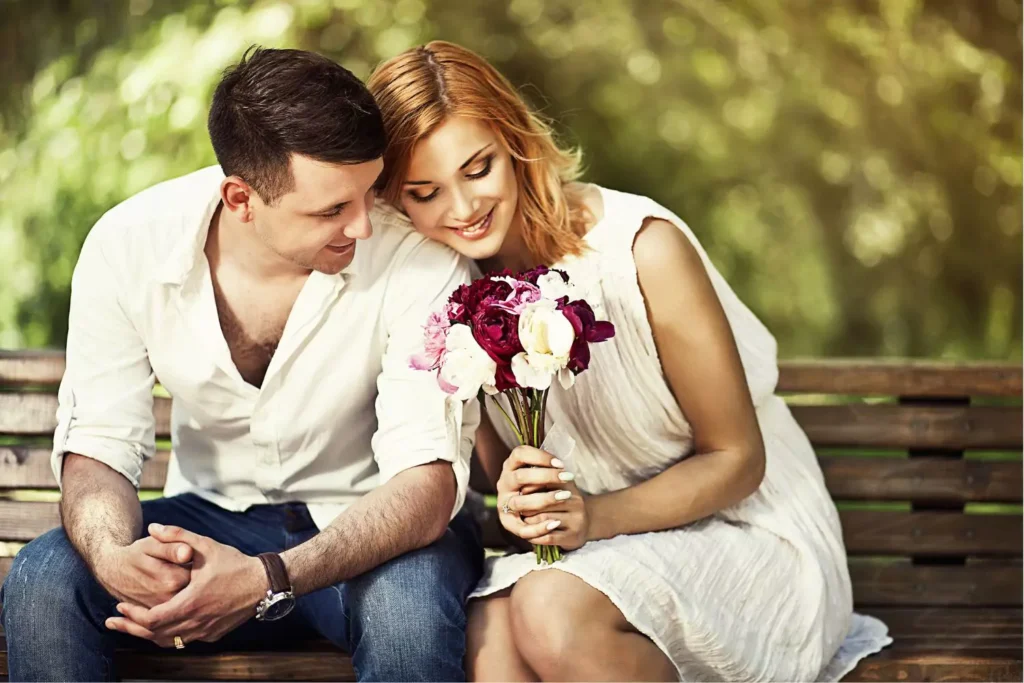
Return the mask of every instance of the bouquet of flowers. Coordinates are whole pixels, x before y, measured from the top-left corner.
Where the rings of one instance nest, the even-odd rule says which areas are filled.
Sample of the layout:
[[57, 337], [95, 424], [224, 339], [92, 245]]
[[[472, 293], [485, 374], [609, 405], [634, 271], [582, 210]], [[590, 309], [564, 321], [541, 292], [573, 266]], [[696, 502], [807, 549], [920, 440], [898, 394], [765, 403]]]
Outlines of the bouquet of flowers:
[[[461, 400], [473, 399], [482, 390], [493, 399], [521, 444], [537, 447], [544, 441], [545, 409], [549, 390], [556, 378], [563, 388], [571, 389], [577, 375], [588, 368], [590, 360], [590, 344], [607, 340], [615, 334], [611, 322], [597, 321], [593, 309], [576, 291], [565, 272], [542, 267], [514, 275], [507, 270], [459, 287], [450, 297], [443, 311], [431, 314], [425, 327], [424, 352], [411, 359], [412, 368], [435, 372], [441, 389]], [[553, 546], [534, 546], [538, 562], [552, 562], [561, 558], [561, 549]], [[508, 409], [503, 406], [498, 396], [506, 397]]]

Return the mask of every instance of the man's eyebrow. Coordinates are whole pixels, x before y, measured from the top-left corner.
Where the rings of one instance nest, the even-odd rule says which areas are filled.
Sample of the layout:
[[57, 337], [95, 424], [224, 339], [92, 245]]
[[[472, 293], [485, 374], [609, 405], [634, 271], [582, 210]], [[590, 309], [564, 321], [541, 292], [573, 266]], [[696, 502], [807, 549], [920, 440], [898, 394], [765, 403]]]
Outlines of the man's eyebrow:
[[[464, 170], [475, 161], [478, 156], [489, 148], [494, 143], [490, 143], [477, 151], [472, 155], [460, 166], [459, 170]], [[433, 183], [430, 181], [417, 181], [407, 181], [402, 184], [406, 185], [428, 185]]]

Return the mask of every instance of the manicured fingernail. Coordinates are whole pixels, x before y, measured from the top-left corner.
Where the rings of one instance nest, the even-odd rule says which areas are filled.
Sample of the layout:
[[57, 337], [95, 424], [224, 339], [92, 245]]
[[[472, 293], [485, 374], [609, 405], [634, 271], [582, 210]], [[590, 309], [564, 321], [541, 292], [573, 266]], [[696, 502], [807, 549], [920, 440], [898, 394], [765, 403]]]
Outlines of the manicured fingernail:
[[164, 529], [163, 525], [156, 523], [152, 523], [150, 526], [150, 530], [153, 531], [160, 532]]
[[551, 466], [557, 468], [564, 468], [564, 464], [561, 460], [557, 458], [553, 458], [551, 461]]
[[124, 611], [122, 605], [119, 603], [120, 604], [116, 605], [116, 609], [119, 613], [124, 614]]
[[566, 471], [559, 473], [558, 477], [561, 481], [568, 482], [574, 481], [575, 477], [573, 473]]
[[109, 629], [113, 630], [113, 620], [108, 618], [105, 622], [105, 627]]
[[186, 559], [187, 555], [187, 550], [184, 548], [180, 548], [177, 553], [177, 558], [178, 556], [179, 561], [183, 561]]
[[557, 528], [561, 525], [561, 520], [555, 520], [550, 522], [546, 526], [546, 530], [551, 531]]
[[555, 500], [562, 501], [569, 499], [572, 495], [570, 491], [566, 491], [562, 490], [557, 492], [554, 496]]

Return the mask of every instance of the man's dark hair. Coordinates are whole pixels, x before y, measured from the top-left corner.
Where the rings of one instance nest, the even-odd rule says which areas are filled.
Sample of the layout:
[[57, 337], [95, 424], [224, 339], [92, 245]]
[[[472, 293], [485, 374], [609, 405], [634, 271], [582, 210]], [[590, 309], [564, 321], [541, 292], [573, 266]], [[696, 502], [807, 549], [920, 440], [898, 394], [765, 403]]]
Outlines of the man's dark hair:
[[272, 204], [295, 186], [290, 167], [290, 155], [299, 154], [329, 163], [358, 164], [382, 157], [386, 147], [386, 136], [381, 113], [366, 86], [347, 69], [325, 57], [311, 52], [291, 49], [270, 49], [253, 46], [248, 49], [238, 64], [226, 70], [214, 94], [208, 120], [208, 130], [217, 159], [225, 174], [239, 176], [257, 192], [263, 201]]

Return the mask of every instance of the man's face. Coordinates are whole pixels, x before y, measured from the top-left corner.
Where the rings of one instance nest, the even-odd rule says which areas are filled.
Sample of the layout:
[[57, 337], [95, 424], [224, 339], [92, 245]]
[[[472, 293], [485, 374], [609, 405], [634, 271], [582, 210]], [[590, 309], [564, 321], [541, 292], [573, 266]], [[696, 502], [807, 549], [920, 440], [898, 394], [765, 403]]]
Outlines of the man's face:
[[383, 168], [382, 159], [351, 165], [324, 162], [293, 154], [290, 165], [295, 187], [271, 205], [265, 204], [254, 192], [250, 200], [255, 232], [267, 247], [286, 260], [302, 267], [328, 274], [337, 274], [352, 262], [357, 240], [369, 238], [372, 232], [368, 215], [374, 204], [374, 185]]

